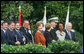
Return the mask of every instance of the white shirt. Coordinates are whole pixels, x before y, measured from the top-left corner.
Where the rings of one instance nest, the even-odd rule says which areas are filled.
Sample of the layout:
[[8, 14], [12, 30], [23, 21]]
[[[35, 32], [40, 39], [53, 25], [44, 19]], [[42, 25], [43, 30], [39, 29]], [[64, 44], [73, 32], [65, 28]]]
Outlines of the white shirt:
[[63, 32], [61, 34], [59, 30], [56, 31], [56, 32], [58, 39], [58, 40], [63, 41], [65, 38], [65, 34], [66, 36], [65, 32], [61, 31]]
[[2, 28], [2, 29], [4, 32], [5, 34], [6, 30], [5, 30]]
[[30, 35], [31, 34], [31, 30], [29, 30]]

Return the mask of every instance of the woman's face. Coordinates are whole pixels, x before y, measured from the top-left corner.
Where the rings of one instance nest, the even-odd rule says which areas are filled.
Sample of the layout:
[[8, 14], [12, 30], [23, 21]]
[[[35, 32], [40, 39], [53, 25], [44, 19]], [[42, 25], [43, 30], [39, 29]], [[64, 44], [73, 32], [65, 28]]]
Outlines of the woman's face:
[[59, 30], [63, 30], [63, 24], [59, 24]]
[[40, 26], [38, 28], [39, 31], [42, 31], [43, 29], [43, 25], [41, 23]]

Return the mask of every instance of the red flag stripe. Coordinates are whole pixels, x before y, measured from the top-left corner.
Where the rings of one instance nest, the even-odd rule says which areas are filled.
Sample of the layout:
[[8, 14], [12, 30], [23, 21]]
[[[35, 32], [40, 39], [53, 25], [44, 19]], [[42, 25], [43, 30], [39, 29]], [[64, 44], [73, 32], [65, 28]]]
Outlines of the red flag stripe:
[[19, 10], [19, 18], [18, 22], [20, 22], [20, 27], [21, 25], [21, 10]]

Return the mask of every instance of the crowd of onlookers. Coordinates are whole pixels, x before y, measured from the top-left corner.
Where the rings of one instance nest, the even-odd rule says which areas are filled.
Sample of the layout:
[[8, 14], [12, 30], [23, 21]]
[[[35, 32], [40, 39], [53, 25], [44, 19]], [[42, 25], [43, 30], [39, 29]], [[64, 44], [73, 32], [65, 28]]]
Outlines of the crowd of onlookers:
[[[19, 22], [15, 22], [11, 21], [9, 23], [5, 21], [3, 23], [2, 21], [1, 28], [1, 44], [17, 45], [23, 45], [28, 43], [31, 44], [40, 44], [46, 46], [44, 47], [48, 46], [49, 42], [50, 44], [52, 40], [58, 41], [58, 40], [62, 41], [66, 39], [67, 40], [74, 40], [72, 41], [77, 42], [77, 40], [75, 38], [74, 32], [71, 31], [72, 27], [72, 25], [69, 21], [66, 25], [66, 29], [64, 29], [64, 25], [63, 22], [57, 22], [54, 20], [50, 20], [47, 24], [46, 22], [45, 28], [46, 28], [44, 32], [43, 29], [44, 25], [42, 21], [38, 21], [35, 26], [36, 26], [36, 30], [33, 32], [31, 32], [31, 29], [30, 24], [28, 20], [24, 20], [23, 24], [21, 27]], [[58, 29], [57, 27], [58, 24]]]

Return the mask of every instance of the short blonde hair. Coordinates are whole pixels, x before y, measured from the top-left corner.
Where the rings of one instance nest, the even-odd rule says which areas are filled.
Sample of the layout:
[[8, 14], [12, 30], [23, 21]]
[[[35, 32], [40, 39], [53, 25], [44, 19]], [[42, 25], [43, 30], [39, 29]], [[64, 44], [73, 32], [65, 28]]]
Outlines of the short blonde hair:
[[38, 28], [42, 23], [43, 27], [44, 25], [42, 21], [38, 21], [36, 24], [36, 28]]
[[51, 24], [50, 23], [46, 23], [45, 28], [46, 26], [47, 31], [48, 30], [51, 28]]

